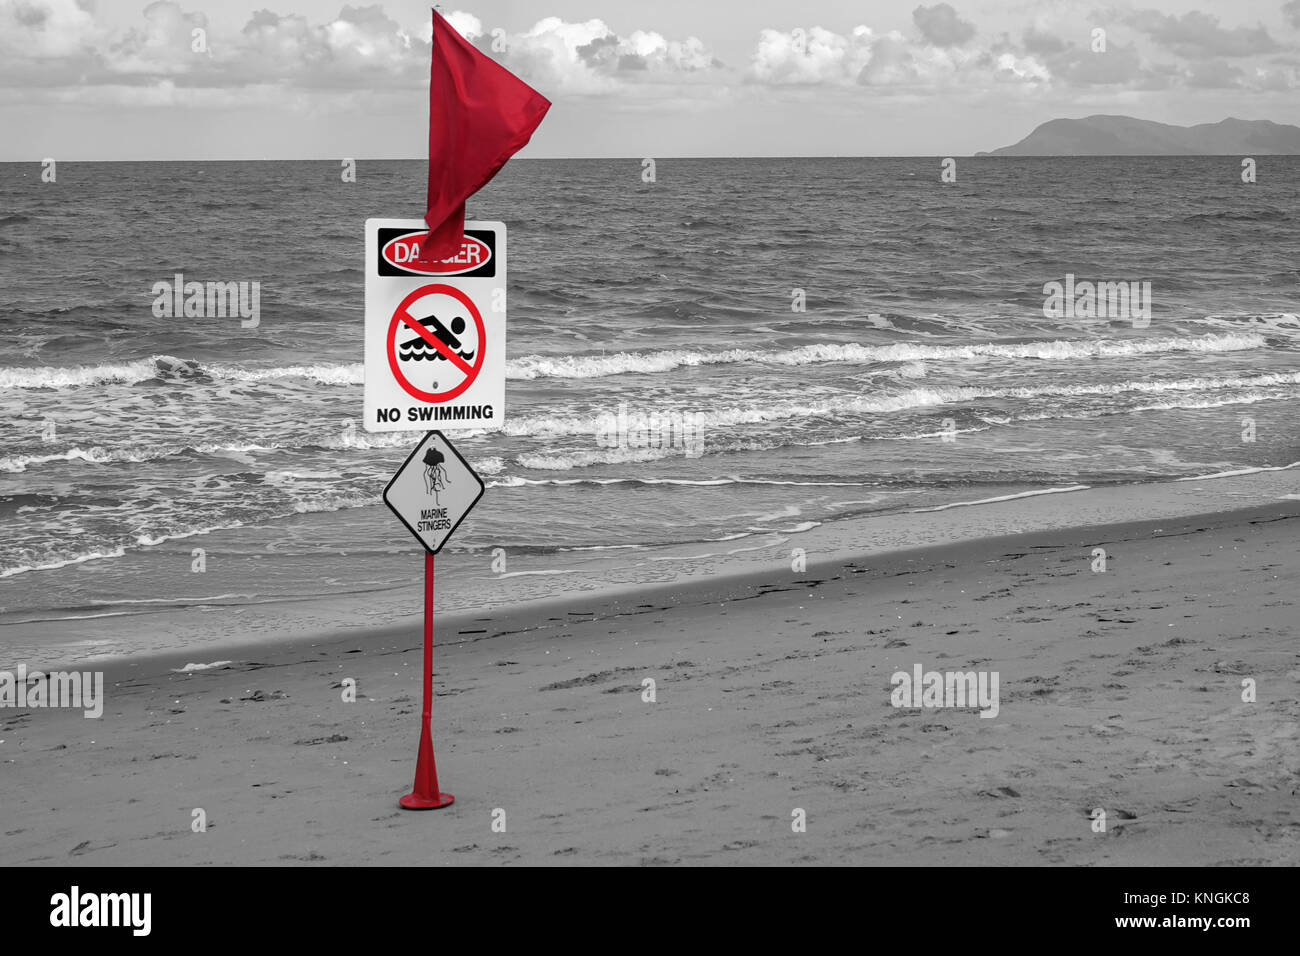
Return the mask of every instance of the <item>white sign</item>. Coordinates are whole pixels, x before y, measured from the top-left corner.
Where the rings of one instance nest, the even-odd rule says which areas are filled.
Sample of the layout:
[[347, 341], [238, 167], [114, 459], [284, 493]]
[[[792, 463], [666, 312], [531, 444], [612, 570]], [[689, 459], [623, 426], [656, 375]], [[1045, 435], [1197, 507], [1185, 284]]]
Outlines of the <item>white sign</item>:
[[432, 263], [418, 262], [420, 244], [429, 232], [423, 220], [371, 219], [366, 221], [364, 427], [371, 432], [502, 427], [505, 397], [506, 323], [506, 226], [500, 222], [466, 222], [461, 250], [452, 258]]
[[483, 494], [486, 486], [440, 431], [430, 431], [398, 470], [384, 491], [383, 497], [386, 504], [429, 552], [436, 554]]

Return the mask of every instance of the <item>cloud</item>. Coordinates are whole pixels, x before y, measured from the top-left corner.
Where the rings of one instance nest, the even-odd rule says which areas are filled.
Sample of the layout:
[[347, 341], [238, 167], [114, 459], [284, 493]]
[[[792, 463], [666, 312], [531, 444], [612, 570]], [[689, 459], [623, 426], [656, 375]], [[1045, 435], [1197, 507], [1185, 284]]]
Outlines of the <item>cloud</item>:
[[[0, 79], [28, 86], [126, 86], [171, 83], [159, 95], [172, 97], [175, 89], [190, 87], [275, 87], [348, 91], [420, 87], [427, 83], [432, 27], [427, 19], [416, 29], [408, 29], [387, 14], [382, 5], [343, 6], [335, 18], [315, 23], [303, 15], [257, 10], [235, 35], [214, 35], [204, 12], [186, 9], [179, 0], [157, 0], [144, 8], [140, 21], [113, 35], [96, 23], [89, 0], [0, 0]], [[489, 28], [474, 14], [453, 10], [445, 18], [463, 36], [546, 93], [609, 93], [647, 83], [667, 83], [707, 74], [723, 67], [699, 38], [672, 39], [652, 30], [638, 29], [623, 36], [598, 19], [575, 23], [548, 16], [520, 34]], [[194, 30], [202, 30], [202, 42], [196, 44]]]
[[302, 15], [279, 15], [266, 10], [256, 12], [233, 41], [217, 57], [223, 78], [230, 85], [252, 84], [273, 81], [303, 87], [351, 89], [392, 86], [414, 86], [426, 81], [429, 45], [386, 15], [379, 4], [365, 7], [344, 6], [337, 17], [325, 23], [313, 25]]
[[775, 85], [789, 85], [856, 82], [858, 76], [872, 59], [874, 35], [867, 27], [859, 27], [846, 37], [818, 26], [808, 29], [798, 28], [787, 33], [771, 29], [761, 30], [752, 59], [750, 73], [755, 80]]
[[1057, 86], [1082, 88], [1104, 86], [1138, 89], [1155, 89], [1169, 85], [1170, 79], [1145, 63], [1135, 45], [1126, 45], [1112, 41], [1108, 43], [1104, 53], [1093, 52], [1091, 45], [1055, 42], [1046, 34], [1032, 33], [1025, 37], [1025, 48], [1034, 51]]
[[85, 55], [103, 36], [88, 5], [74, 0], [0, 0], [0, 56], [30, 61], [44, 61]]
[[[513, 34], [463, 10], [445, 14], [452, 26], [472, 43], [549, 96], [619, 96], [633, 109], [672, 103], [682, 108], [716, 105], [754, 86], [868, 88], [882, 91], [968, 93], [1017, 87], [1027, 91], [1204, 89], [1287, 90], [1298, 88], [1296, 64], [1279, 56], [1289, 50], [1260, 25], [1225, 27], [1216, 17], [1197, 11], [1172, 16], [1149, 8], [1122, 15], [1130, 36], [1117, 24], [1103, 54], [1090, 49], [1091, 24], [1058, 5], [1035, 8], [1031, 23], [1018, 33], [985, 33], [946, 2], [915, 6], [910, 27], [885, 31], [863, 24], [841, 32], [816, 25], [791, 31], [759, 30], [746, 67], [730, 69], [696, 36], [670, 37], [645, 25], [618, 31], [599, 17], [576, 22], [550, 15]], [[402, 24], [377, 3], [342, 6], [337, 15], [323, 20], [259, 9], [236, 31], [217, 33], [200, 6], [213, 0], [154, 0], [124, 28], [112, 29], [95, 17], [93, 0], [0, 0], [0, 87], [98, 102], [116, 96], [121, 103], [205, 103], [252, 101], [294, 103], [297, 93], [370, 96], [379, 91], [419, 91], [427, 83], [431, 28], [428, 19]], [[1300, 0], [1286, 0], [1281, 11], [1300, 27]], [[203, 44], [194, 44], [195, 30], [203, 31]]]
[[1036, 26], [1032, 26], [1025, 31], [1023, 42], [1024, 47], [1027, 52], [1037, 55], [1051, 55], [1065, 52], [1070, 45], [1057, 34], [1039, 30]]
[[1221, 26], [1217, 17], [1198, 11], [1191, 11], [1179, 17], [1148, 9], [1131, 14], [1127, 19], [1130, 24], [1179, 56], [1190, 59], [1200, 59], [1214, 57], [1242, 57], [1275, 52], [1282, 48], [1261, 24], [1254, 28], [1240, 27], [1229, 29]]
[[[453, 28], [465, 38], [471, 40], [484, 34], [484, 29], [480, 19], [472, 14], [457, 10], [444, 17]], [[424, 28], [421, 37], [426, 42], [430, 42], [432, 37], [432, 22], [430, 21]]]
[[1047, 71], [1034, 55], [1004, 47], [994, 50], [976, 50], [936, 44], [925, 37], [909, 37], [897, 31], [878, 32], [863, 24], [844, 35], [816, 26], [786, 33], [770, 29], [761, 30], [748, 73], [750, 81], [777, 86], [832, 85], [911, 89], [919, 87], [947, 88], [959, 83], [989, 86], [1007, 82], [1036, 83], [1049, 79]]
[[[107, 68], [113, 73], [159, 75], [189, 73], [206, 67], [211, 59], [206, 40], [207, 18], [201, 13], [187, 13], [173, 0], [159, 0], [148, 5], [143, 12], [144, 24], [128, 30], [122, 38], [110, 45], [106, 59]], [[199, 30], [198, 39], [202, 42], [196, 43], [195, 30]]]
[[1187, 79], [1188, 85], [1193, 88], [1212, 89], [1236, 88], [1242, 84], [1244, 74], [1241, 69], [1223, 60], [1216, 59], [1193, 64], [1190, 68]]
[[913, 11], [913, 21], [925, 40], [936, 46], [944, 47], [961, 45], [972, 39], [976, 32], [974, 24], [961, 19], [954, 8], [946, 3], [940, 3], [930, 7], [918, 6]]
[[685, 80], [723, 67], [700, 39], [693, 37], [673, 41], [654, 31], [636, 30], [622, 36], [599, 19], [571, 23], [558, 17], [546, 17], [524, 33], [508, 34], [498, 30], [489, 43], [479, 26], [477, 34], [467, 36], [527, 80], [561, 93], [603, 93], [616, 91], [629, 82], [660, 82]]
[[1300, 71], [1295, 64], [1277, 63], [1270, 66], [1256, 67], [1252, 80], [1249, 84], [1259, 89], [1273, 92], [1290, 90], [1300, 88]]
[[1261, 28], [1225, 28], [1204, 13], [1173, 17], [1142, 15], [1143, 33], [1153, 32], [1177, 49], [1153, 60], [1143, 55], [1138, 38], [1128, 44], [1112, 37], [1101, 52], [1092, 48], [1092, 28], [1085, 23], [1031, 24], [1018, 39], [1006, 33], [979, 41], [974, 26], [959, 19], [951, 7], [943, 4], [914, 10], [915, 33], [878, 32], [863, 24], [843, 34], [817, 26], [785, 32], [765, 28], [759, 34], [746, 77], [750, 82], [783, 87], [819, 86], [978, 91], [1017, 85], [1027, 90], [1061, 91], [1109, 88], [1116, 92], [1142, 92], [1178, 89], [1282, 90], [1295, 88], [1296, 70], [1281, 62], [1245, 64], [1238, 62], [1250, 54], [1266, 54], [1282, 48]]
[[1054, 86], [1083, 88], [1107, 86], [1120, 90], [1149, 91], [1179, 88], [1200, 89], [1276, 90], [1292, 88], [1295, 70], [1261, 62], [1284, 48], [1262, 26], [1226, 28], [1214, 17], [1196, 11], [1173, 17], [1150, 9], [1127, 15], [1123, 21], [1136, 27], [1139, 35], [1126, 44], [1119, 39], [1123, 31], [1112, 28], [1104, 52], [1092, 52], [1091, 26], [1041, 13], [1023, 35], [1018, 47], [1035, 55], [1048, 68]]

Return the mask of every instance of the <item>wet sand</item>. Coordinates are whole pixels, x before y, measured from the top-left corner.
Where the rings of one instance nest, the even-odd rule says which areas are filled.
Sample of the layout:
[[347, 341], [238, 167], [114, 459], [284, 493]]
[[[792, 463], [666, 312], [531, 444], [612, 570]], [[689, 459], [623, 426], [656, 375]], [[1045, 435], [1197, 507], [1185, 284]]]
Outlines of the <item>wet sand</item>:
[[[1300, 646], [1295, 639], [1300, 500], [1211, 515], [1058, 529], [851, 558], [809, 559], [806, 572], [776, 563], [735, 576], [440, 619], [435, 663], [434, 739], [442, 787], [457, 797], [447, 809], [411, 814], [395, 804], [411, 783], [418, 732], [421, 652], [419, 618], [330, 637], [143, 658], [106, 665], [109, 697], [102, 720], [66, 711], [0, 709], [0, 863], [7, 864], [851, 864], [1294, 864], [1300, 861]], [[990, 720], [972, 708], [906, 709], [890, 705], [891, 674], [925, 669], [999, 672], [1000, 709]], [[182, 675], [177, 668], [218, 659], [232, 664]], [[357, 702], [342, 701], [344, 678], [357, 680]], [[194, 809], [206, 814], [207, 832], [191, 831]], [[1257, 702], [1242, 702], [1247, 677], [1257, 683]], [[1106, 811], [1106, 833], [1094, 832], [1091, 814]], [[1106, 571], [1093, 571], [1096, 547], [1106, 549]], [[791, 829], [796, 809], [806, 813], [806, 833]], [[655, 703], [642, 701], [646, 678], [655, 681]]]

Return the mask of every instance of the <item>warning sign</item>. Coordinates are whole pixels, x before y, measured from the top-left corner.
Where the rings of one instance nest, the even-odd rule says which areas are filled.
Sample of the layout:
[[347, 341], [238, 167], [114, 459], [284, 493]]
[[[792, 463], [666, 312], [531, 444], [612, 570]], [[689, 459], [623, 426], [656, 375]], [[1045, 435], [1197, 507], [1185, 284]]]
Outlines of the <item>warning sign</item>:
[[453, 257], [433, 263], [419, 262], [420, 243], [428, 236], [423, 220], [369, 219], [366, 224], [364, 424], [368, 431], [424, 430], [434, 425], [444, 429], [501, 428], [504, 416], [506, 321], [506, 228], [501, 222], [467, 222], [461, 247]]
[[385, 503], [429, 552], [436, 554], [483, 494], [486, 486], [440, 431], [430, 431], [394, 475], [383, 494]]

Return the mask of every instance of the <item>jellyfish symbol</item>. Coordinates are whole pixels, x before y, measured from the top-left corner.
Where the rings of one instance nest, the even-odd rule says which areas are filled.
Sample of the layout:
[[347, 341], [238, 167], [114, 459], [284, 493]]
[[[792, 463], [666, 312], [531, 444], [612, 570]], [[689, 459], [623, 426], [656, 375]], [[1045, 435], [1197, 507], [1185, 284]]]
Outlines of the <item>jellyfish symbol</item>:
[[438, 494], [446, 490], [449, 482], [448, 474], [444, 465], [445, 457], [440, 451], [431, 448], [427, 450], [423, 459], [424, 469], [424, 481], [427, 494], [435, 498], [435, 503], [439, 505]]

